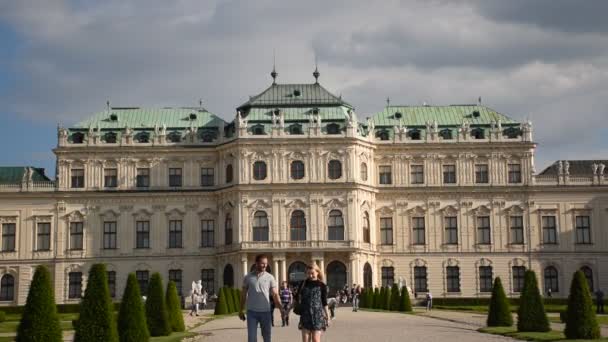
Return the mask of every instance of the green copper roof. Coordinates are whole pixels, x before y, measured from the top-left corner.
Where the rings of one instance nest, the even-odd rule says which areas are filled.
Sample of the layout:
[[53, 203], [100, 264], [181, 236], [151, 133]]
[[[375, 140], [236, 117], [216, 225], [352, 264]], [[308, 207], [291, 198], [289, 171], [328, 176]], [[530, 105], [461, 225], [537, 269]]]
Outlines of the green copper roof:
[[[308, 122], [312, 118], [314, 117], [314, 112], [317, 111], [323, 121], [342, 121], [347, 119], [346, 115], [350, 108], [342, 106], [335, 107], [302, 107], [280, 108], [280, 110], [284, 117], [285, 122], [302, 121]], [[255, 121], [264, 121], [271, 122], [274, 109], [264, 108], [251, 108], [246, 118], [250, 122]]]
[[[21, 183], [27, 168], [23, 166], [16, 167], [0, 167], [0, 183]], [[44, 173], [44, 168], [39, 168], [31, 167], [33, 171], [32, 176], [32, 181], [51, 181]]]
[[334, 106], [345, 106], [353, 109], [351, 105], [331, 93], [318, 83], [312, 84], [273, 84], [268, 88], [258, 95], [251, 97], [249, 101], [238, 107], [238, 110], [246, 110], [247, 108], [258, 107], [270, 108], [275, 107], [296, 107], [300, 106], [307, 107]]
[[88, 129], [89, 127], [105, 129], [122, 129], [127, 126], [131, 128], [153, 128], [156, 124], [160, 127], [164, 124], [168, 128], [187, 128], [192, 126], [199, 127], [221, 127], [223, 120], [204, 109], [196, 108], [159, 108], [155, 109], [147, 108], [118, 108], [114, 107], [107, 111], [103, 111], [95, 114], [91, 117], [70, 127], [74, 129]]
[[425, 106], [391, 106], [387, 107], [381, 112], [374, 115], [372, 119], [376, 127], [381, 126], [391, 126], [399, 125], [399, 118], [397, 113], [401, 113], [401, 121], [403, 126], [425, 126], [427, 122], [433, 123], [435, 120], [441, 126], [460, 126], [464, 121], [472, 125], [488, 125], [501, 119], [502, 124], [516, 124], [518, 122], [485, 106], [473, 105]]

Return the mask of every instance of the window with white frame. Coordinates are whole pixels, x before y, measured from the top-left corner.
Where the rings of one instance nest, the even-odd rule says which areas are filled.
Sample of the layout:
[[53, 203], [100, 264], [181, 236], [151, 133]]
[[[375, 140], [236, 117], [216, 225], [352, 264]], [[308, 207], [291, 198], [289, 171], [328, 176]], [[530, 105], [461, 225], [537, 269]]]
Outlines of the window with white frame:
[[524, 233], [523, 220], [523, 216], [510, 216], [510, 222], [511, 240], [511, 244], [523, 244], [524, 242]]
[[83, 248], [83, 222], [70, 222], [70, 246], [69, 246], [71, 250], [82, 250]]
[[201, 186], [213, 186], [214, 184], [214, 168], [201, 168]]
[[447, 292], [460, 292], [460, 271], [458, 266], [447, 266], [446, 269], [446, 286]]
[[214, 243], [215, 221], [211, 219], [204, 219], [202, 220], [201, 221], [201, 247], [205, 248], [208, 247], [213, 247]]
[[410, 180], [411, 184], [424, 184], [424, 166], [422, 165], [411, 165], [410, 170]]
[[455, 184], [456, 182], [456, 166], [454, 165], [443, 165], [443, 183], [446, 184]]
[[448, 216], [444, 218], [445, 224], [445, 243], [448, 244], [458, 244], [458, 238], [457, 217], [455, 216]]
[[490, 220], [489, 216], [478, 216], [477, 219], [477, 243], [480, 244], [491, 244], [491, 233]]
[[16, 241], [16, 223], [2, 223], [2, 252], [10, 252], [15, 251]]
[[379, 183], [385, 185], [392, 184], [392, 175], [391, 166], [383, 165], [385, 166], [379, 166]]
[[103, 224], [103, 249], [117, 249], [117, 225], [116, 221], [105, 221]]
[[37, 225], [37, 240], [36, 249], [39, 251], [46, 251], [50, 250], [51, 240], [51, 222], [38, 222]]
[[591, 235], [590, 216], [587, 215], [575, 216], [576, 224], [576, 244], [591, 244]]
[[479, 291], [482, 292], [492, 292], [493, 284], [493, 271], [491, 266], [480, 266], [478, 270], [479, 270]]
[[148, 221], [137, 221], [136, 224], [136, 248], [150, 248], [150, 222]]
[[420, 245], [424, 245], [425, 243], [425, 218], [423, 217], [412, 217], [413, 244]]
[[381, 244], [384, 245], [392, 245], [393, 243], [393, 232], [392, 217], [383, 217], [381, 218], [380, 219], [380, 228]]
[[542, 228], [543, 240], [543, 244], [557, 244], [557, 237], [556, 216], [542, 216]]
[[183, 246], [182, 231], [182, 220], [170, 220], [169, 223], [169, 248], [182, 248]]

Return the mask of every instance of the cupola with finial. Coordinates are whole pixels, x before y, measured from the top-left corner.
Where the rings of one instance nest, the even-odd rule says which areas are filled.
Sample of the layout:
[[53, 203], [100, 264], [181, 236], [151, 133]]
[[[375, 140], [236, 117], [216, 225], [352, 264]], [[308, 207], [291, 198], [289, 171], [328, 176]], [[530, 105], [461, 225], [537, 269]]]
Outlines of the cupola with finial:
[[278, 73], [276, 71], [274, 66], [273, 65], [273, 69], [271, 73], [272, 74], [270, 74], [273, 80], [273, 83], [271, 84], [275, 85], [276, 83], [276, 79], [278, 75]]
[[313, 76], [315, 79], [315, 84], [318, 84], [318, 79], [320, 75], [320, 71], [319, 73], [318, 68], [319, 67], [315, 66], [315, 71], [313, 72]]

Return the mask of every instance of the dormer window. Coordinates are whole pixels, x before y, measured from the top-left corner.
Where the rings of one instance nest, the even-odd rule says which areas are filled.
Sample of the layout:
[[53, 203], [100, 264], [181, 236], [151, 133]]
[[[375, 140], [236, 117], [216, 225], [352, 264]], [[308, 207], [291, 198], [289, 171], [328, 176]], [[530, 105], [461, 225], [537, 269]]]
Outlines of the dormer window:
[[395, 112], [394, 117], [396, 119], [401, 119], [402, 117], [402, 113], [400, 112]]
[[421, 140], [421, 134], [420, 130], [416, 129], [414, 129], [410, 131], [409, 130], [408, 134], [411, 140]]
[[386, 130], [381, 130], [376, 133], [376, 137], [380, 139], [381, 140], [385, 141], [389, 140], [389, 138], [390, 136], [388, 131]]
[[117, 137], [116, 133], [113, 132], [109, 132], [105, 134], [104, 139], [106, 143], [112, 143], [112, 144], [117, 142]]
[[293, 91], [293, 95], [294, 97], [298, 97], [301, 96], [301, 91], [296, 89], [296, 90]]
[[252, 134], [255, 135], [265, 135], [264, 126], [262, 125], [257, 125], [253, 127], [252, 128]]
[[214, 137], [213, 133], [209, 132], [207, 132], [202, 135], [202, 141], [205, 142], [212, 142], [214, 138]]
[[446, 128], [447, 129], [444, 129], [439, 132], [439, 136], [444, 140], [451, 140], [453, 139], [452, 132], [451, 130]]
[[293, 135], [299, 135], [303, 134], [302, 127], [302, 125], [298, 124], [293, 124], [289, 126], [289, 133]]
[[517, 138], [521, 135], [521, 131], [518, 128], [514, 127], [509, 127], [503, 130], [503, 136], [508, 137], [506, 138], [513, 139]]
[[189, 119], [192, 120], [196, 120], [197, 118], [197, 117], [196, 113], [193, 113], [189, 114]]
[[478, 127], [478, 128], [473, 129], [471, 132], [471, 137], [473, 137], [475, 139], [484, 139], [485, 137], [484, 131], [483, 129]]
[[110, 121], [118, 121], [118, 115], [116, 114], [111, 114], [110, 117]]
[[340, 134], [340, 127], [338, 124], [332, 123], [328, 125], [327, 124], [326, 130], [327, 128], [327, 134]]
[[173, 143], [179, 143], [181, 140], [181, 135], [179, 132], [173, 131], [175, 132], [171, 132], [168, 136], [168, 140]]
[[136, 135], [136, 141], [140, 143], [149, 143], [150, 139], [150, 137], [149, 133], [145, 132], [141, 132]]
[[72, 135], [72, 143], [75, 144], [82, 144], [84, 141], [84, 134], [79, 132], [77, 132]]

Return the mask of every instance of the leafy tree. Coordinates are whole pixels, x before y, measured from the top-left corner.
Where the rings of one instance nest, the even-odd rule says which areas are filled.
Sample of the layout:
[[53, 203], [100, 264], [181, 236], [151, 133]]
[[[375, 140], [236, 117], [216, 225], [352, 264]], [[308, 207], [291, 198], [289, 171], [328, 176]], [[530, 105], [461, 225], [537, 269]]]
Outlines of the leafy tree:
[[227, 314], [229, 313], [226, 301], [227, 301], [225, 288], [220, 288], [218, 296], [218, 300], [217, 300], [215, 308], [214, 315], [222, 315]]
[[45, 266], [41, 265], [36, 268], [27, 298], [26, 303], [17, 331], [16, 342], [37, 342], [41, 341], [48, 342], [62, 342], [62, 334], [51, 282], [51, 276], [49, 271]]
[[566, 324], [564, 332], [567, 339], [599, 339], [601, 336], [600, 328], [594, 311], [590, 292], [587, 281], [583, 273], [580, 270], [574, 273], [571, 285], [566, 314]]
[[80, 305], [80, 312], [75, 331], [74, 342], [81, 342], [98, 341], [103, 342], [114, 342], [119, 340], [117, 330], [113, 304], [110, 295], [108, 285], [106, 268], [104, 264], [93, 264], [89, 272], [89, 275], [84, 297]]
[[487, 322], [487, 326], [492, 327], [501, 326], [505, 326], [509, 327], [513, 325], [513, 321], [509, 302], [505, 294], [501, 281], [500, 277], [495, 277], [492, 293], [488, 310]]
[[391, 300], [390, 309], [392, 311], [399, 311], [400, 301], [400, 299], [401, 301], [398, 284], [394, 283], [391, 289], [391, 294], [390, 298]]
[[185, 326], [181, 309], [180, 301], [175, 283], [173, 281], [169, 281], [167, 286], [166, 295], [166, 302], [170, 325], [171, 325], [171, 330], [175, 332], [181, 332], [185, 331]]
[[122, 299], [118, 319], [118, 329], [120, 342], [145, 342], [149, 340], [150, 336], [146, 321], [146, 317], [144, 303], [140, 291], [138, 282], [134, 273], [130, 273], [128, 276], [127, 282]]
[[400, 303], [399, 307], [399, 311], [404, 312], [411, 312], [412, 310], [412, 306], [408, 290], [406, 286], [403, 286], [401, 290]]
[[158, 273], [153, 273], [150, 279], [150, 282], [148, 288], [148, 294], [146, 302], [146, 312], [148, 329], [152, 337], [153, 336], [168, 336], [171, 332], [171, 326], [169, 321], [169, 317], [166, 305], [162, 282], [162, 276]]
[[520, 297], [520, 301], [518, 311], [518, 316], [517, 329], [521, 332], [545, 332], [550, 331], [550, 327], [541, 296], [538, 287], [536, 275], [533, 271], [527, 270], [525, 273], [523, 290]]

